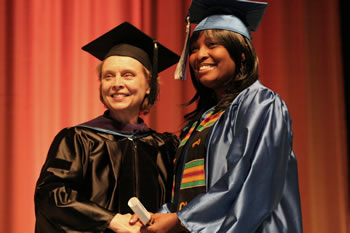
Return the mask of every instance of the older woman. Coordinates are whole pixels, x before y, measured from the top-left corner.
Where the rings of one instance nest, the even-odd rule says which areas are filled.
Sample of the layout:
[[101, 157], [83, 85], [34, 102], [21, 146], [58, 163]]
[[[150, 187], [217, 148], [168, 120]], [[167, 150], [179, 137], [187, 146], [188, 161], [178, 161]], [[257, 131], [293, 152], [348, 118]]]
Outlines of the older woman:
[[173, 174], [173, 160], [178, 141], [174, 135], [167, 133], [159, 133], [149, 129], [140, 117], [141, 113], [147, 114], [156, 99], [158, 91], [157, 73], [169, 67], [178, 61], [178, 56], [130, 24], [125, 22], [83, 47], [87, 51], [102, 61], [99, 67], [100, 93], [100, 99], [108, 110], [102, 115], [90, 121], [76, 126], [63, 129], [54, 139], [36, 185], [35, 200], [36, 226], [35, 231], [48, 233], [61, 232], [134, 232], [139, 231], [140, 225], [129, 226], [128, 222], [131, 211], [127, 205], [128, 200], [134, 196], [138, 197], [149, 211], [155, 211], [164, 203], [170, 200]]

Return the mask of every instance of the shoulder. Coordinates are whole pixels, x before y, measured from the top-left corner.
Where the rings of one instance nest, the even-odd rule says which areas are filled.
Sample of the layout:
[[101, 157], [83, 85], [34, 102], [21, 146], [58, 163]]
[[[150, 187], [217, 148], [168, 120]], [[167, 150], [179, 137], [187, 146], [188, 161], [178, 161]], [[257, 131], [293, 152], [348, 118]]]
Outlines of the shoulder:
[[61, 135], [65, 137], [72, 136], [82, 136], [93, 133], [96, 134], [93, 129], [87, 128], [86, 128], [78, 126], [74, 126], [70, 127], [67, 127], [62, 129], [57, 135]]
[[93, 130], [93, 129], [77, 126], [71, 126], [73, 127], [68, 127], [61, 129], [54, 139], [54, 143], [58, 143], [64, 141], [68, 143], [86, 143], [96, 141], [103, 141], [110, 140], [108, 141], [114, 140], [114, 137], [111, 135]]
[[244, 127], [248, 124], [263, 122], [274, 119], [279, 121], [281, 120], [289, 124], [290, 120], [289, 112], [285, 103], [282, 99], [279, 94], [264, 86], [258, 81], [257, 81], [249, 87], [244, 90], [235, 98], [231, 104], [226, 110], [224, 117], [225, 121], [231, 122], [232, 124], [236, 123], [237, 128]]
[[272, 107], [283, 110], [287, 110], [287, 106], [279, 94], [261, 84], [259, 81], [257, 81], [241, 92], [235, 99], [231, 104], [231, 109], [239, 108], [241, 110], [250, 111], [262, 110], [266, 110]]
[[250, 101], [254, 99], [256, 99], [259, 101], [271, 101], [278, 100], [278, 101], [282, 100], [280, 96], [277, 93], [266, 87], [258, 81], [257, 81], [241, 92], [233, 102], [239, 102]]

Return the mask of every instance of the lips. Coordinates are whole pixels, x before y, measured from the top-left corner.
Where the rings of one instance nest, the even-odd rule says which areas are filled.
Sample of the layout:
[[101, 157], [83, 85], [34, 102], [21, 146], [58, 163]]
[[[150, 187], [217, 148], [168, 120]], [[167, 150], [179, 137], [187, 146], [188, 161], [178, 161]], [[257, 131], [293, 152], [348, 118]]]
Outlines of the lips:
[[115, 94], [111, 94], [110, 96], [113, 100], [114, 101], [118, 101], [118, 102], [122, 101], [127, 97], [131, 95], [124, 93], [113, 93]]
[[110, 95], [114, 98], [122, 97], [129, 96], [126, 94], [120, 93], [117, 93]]
[[198, 65], [196, 70], [197, 70], [198, 73], [205, 73], [210, 71], [214, 69], [215, 67], [216, 69], [216, 65], [215, 64], [203, 63]]
[[216, 66], [212, 64], [207, 64], [205, 65], [200, 65], [199, 70], [200, 71], [211, 70]]

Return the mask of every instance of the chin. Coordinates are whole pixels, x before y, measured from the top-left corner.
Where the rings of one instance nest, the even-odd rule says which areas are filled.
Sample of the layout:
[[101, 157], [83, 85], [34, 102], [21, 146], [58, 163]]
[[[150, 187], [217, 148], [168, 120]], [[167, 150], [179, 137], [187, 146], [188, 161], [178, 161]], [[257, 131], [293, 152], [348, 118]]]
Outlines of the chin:
[[198, 80], [202, 85], [208, 88], [212, 88], [214, 87], [216, 82], [215, 81], [215, 80], [204, 78], [202, 78]]

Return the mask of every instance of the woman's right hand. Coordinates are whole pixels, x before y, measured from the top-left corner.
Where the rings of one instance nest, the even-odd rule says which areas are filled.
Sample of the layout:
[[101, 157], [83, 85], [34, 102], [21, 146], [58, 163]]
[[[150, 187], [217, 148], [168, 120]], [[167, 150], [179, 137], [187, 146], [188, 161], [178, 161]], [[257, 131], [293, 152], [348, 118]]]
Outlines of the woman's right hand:
[[176, 213], [157, 213], [152, 215], [150, 224], [141, 228], [141, 233], [175, 233], [187, 231], [187, 230], [181, 223], [178, 218]]
[[132, 215], [130, 214], [123, 214], [125, 215], [120, 214], [116, 214], [111, 221], [108, 227], [110, 229], [117, 233], [136, 233], [140, 232], [140, 229], [142, 225], [143, 224], [139, 222], [135, 222], [133, 225], [129, 224], [129, 221]]

